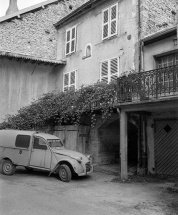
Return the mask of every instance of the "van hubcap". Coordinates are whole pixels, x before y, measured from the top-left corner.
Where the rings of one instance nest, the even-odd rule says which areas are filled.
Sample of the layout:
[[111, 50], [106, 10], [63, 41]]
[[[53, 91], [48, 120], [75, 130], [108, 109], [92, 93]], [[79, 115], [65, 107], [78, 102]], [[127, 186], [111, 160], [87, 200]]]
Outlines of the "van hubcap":
[[13, 167], [9, 164], [6, 164], [4, 167], [4, 171], [6, 172], [10, 172], [12, 168]]
[[61, 168], [60, 173], [61, 178], [66, 178], [66, 172], [63, 168], [62, 170]]

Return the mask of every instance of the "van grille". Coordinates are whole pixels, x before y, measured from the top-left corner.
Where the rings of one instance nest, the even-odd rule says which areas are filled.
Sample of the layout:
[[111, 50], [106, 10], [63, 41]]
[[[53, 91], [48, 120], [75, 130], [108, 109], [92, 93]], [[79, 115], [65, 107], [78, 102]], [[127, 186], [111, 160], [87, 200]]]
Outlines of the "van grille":
[[90, 162], [87, 162], [86, 165], [86, 172], [89, 172], [91, 170], [91, 166]]

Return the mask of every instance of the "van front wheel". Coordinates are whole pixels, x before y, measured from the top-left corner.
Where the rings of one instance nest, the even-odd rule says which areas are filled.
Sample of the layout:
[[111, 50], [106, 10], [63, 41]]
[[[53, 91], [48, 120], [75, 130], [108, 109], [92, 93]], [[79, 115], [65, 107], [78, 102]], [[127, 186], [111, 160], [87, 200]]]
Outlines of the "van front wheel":
[[59, 170], [59, 177], [61, 180], [61, 181], [65, 182], [69, 182], [70, 181], [72, 176], [71, 171], [69, 167], [67, 165], [63, 164], [64, 165], [60, 165]]
[[1, 167], [2, 169], [1, 168], [2, 174], [7, 175], [13, 175], [15, 172], [16, 168], [14, 164], [9, 160], [5, 160], [1, 162], [3, 163], [1, 165], [3, 166]]

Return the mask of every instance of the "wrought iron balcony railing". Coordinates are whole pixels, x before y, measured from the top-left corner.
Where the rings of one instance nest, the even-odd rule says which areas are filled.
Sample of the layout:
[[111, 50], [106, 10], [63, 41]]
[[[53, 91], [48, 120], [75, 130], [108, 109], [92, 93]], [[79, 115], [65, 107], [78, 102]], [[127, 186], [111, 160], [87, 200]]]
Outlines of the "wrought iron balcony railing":
[[118, 103], [121, 103], [148, 100], [155, 100], [167, 97], [174, 96], [178, 96], [178, 65], [174, 66], [172, 66], [143, 72], [132, 74], [118, 78]]

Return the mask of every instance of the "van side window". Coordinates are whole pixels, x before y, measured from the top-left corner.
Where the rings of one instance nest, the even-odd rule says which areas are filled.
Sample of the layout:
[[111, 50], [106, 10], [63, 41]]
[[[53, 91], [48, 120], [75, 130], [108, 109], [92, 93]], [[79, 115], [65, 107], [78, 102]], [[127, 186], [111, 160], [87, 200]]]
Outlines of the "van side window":
[[29, 148], [30, 142], [30, 137], [32, 136], [26, 135], [17, 135], [16, 139], [15, 146], [21, 148], [27, 148], [25, 149]]
[[47, 148], [46, 144], [44, 140], [40, 138], [34, 137], [33, 146], [34, 149], [40, 149], [47, 150]]

